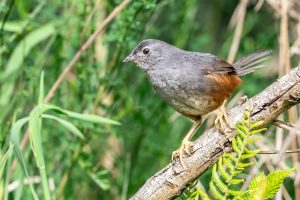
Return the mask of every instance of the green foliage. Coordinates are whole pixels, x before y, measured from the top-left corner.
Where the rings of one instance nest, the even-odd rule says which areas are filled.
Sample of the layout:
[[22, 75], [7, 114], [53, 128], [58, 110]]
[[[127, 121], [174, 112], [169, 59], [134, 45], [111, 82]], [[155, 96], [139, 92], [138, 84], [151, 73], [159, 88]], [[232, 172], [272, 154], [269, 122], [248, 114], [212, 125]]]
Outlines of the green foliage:
[[245, 180], [239, 176], [245, 171], [245, 168], [249, 166], [253, 163], [248, 160], [254, 157], [260, 150], [250, 150], [248, 146], [256, 140], [252, 136], [257, 133], [262, 131], [266, 129], [259, 129], [261, 122], [255, 122], [251, 120], [250, 115], [251, 110], [247, 110], [243, 113], [245, 114], [244, 120], [239, 121], [236, 125], [236, 137], [232, 139], [232, 145], [233, 153], [225, 153], [218, 161], [213, 167], [212, 174], [212, 179], [210, 183], [210, 190], [212, 194], [215, 199], [229, 199], [242, 194], [242, 192], [238, 190], [234, 189]]
[[[250, 118], [251, 110], [247, 109], [244, 113], [244, 119], [236, 123], [236, 137], [232, 139], [232, 145], [233, 153], [226, 153], [213, 165], [211, 182], [209, 184], [211, 194], [213, 199], [222, 200], [230, 199], [243, 200], [266, 199], [272, 198], [276, 194], [283, 182], [283, 180], [295, 169], [277, 171], [270, 173], [267, 177], [263, 173], [252, 179], [249, 185], [249, 189], [245, 191], [240, 190], [241, 184], [245, 181], [241, 177], [245, 172], [246, 168], [254, 164], [248, 160], [255, 157], [259, 150], [250, 150], [248, 145], [259, 139], [255, 134], [262, 132], [266, 128], [260, 128], [262, 121], [254, 121]], [[208, 200], [211, 198], [198, 187], [194, 183], [188, 187], [181, 197], [184, 199], [193, 199], [191, 200], [202, 199]]]
[[13, 146], [14, 145], [10, 144], [8, 149], [2, 157], [1, 155], [0, 168], [0, 199], [4, 199], [5, 190], [5, 186], [4, 179], [2, 179], [7, 161], [12, 151], [13, 147]]
[[[51, 199], [50, 191], [48, 183], [48, 177], [46, 172], [46, 168], [43, 149], [42, 140], [42, 132], [43, 128], [42, 124], [43, 118], [48, 119], [54, 119], [71, 132], [82, 139], [85, 138], [78, 128], [71, 123], [59, 117], [52, 114], [44, 114], [47, 112], [52, 111], [58, 114], [88, 122], [104, 124], [120, 125], [118, 122], [105, 118], [94, 115], [82, 114], [62, 109], [56, 106], [51, 105], [43, 103], [44, 99], [44, 73], [42, 73], [41, 77], [39, 93], [38, 104], [30, 113], [28, 117], [23, 118], [17, 121], [12, 125], [11, 134], [11, 141], [14, 146], [17, 158], [22, 167], [24, 175], [29, 179], [29, 174], [25, 163], [24, 158], [19, 147], [20, 143], [19, 138], [21, 128], [27, 123], [29, 124], [30, 143], [31, 145], [32, 151], [35, 157], [36, 164], [39, 170], [40, 175], [42, 182], [44, 199]], [[31, 191], [34, 199], [38, 199], [37, 195], [31, 183], [30, 184]], [[102, 182], [98, 181], [98, 184], [103, 187], [105, 187]], [[98, 180], [92, 175], [91, 173], [91, 178], [94, 180]]]
[[[191, 124], [185, 117], [179, 116], [157, 96], [141, 70], [132, 65], [125, 65], [121, 62], [137, 43], [146, 38], [155, 38], [163, 40], [187, 50], [209, 52], [225, 59], [230, 49], [234, 32], [228, 25], [237, 5], [237, 1], [203, 0], [144, 0], [132, 1], [104, 30], [90, 48], [86, 50], [51, 99], [51, 105], [37, 105], [40, 72], [45, 71], [45, 91], [47, 92], [60, 75], [80, 47], [90, 36], [104, 19], [122, 0], [81, 0], [47, 1], [43, 0], [31, 1], [0, 0], [0, 144], [3, 155], [9, 147], [12, 139], [17, 139], [19, 145], [28, 127], [29, 115], [33, 108], [56, 105], [66, 111], [72, 110], [76, 113], [89, 113], [122, 122], [121, 126], [103, 125], [85, 122], [86, 115], [77, 115], [71, 112], [64, 113], [53, 107], [42, 114], [42, 134], [41, 138], [47, 177], [54, 182], [55, 190], [51, 191], [51, 197], [58, 199], [127, 199], [136, 192], [143, 183], [160, 168], [170, 161], [171, 152], [177, 148]], [[278, 20], [273, 17], [274, 13], [266, 4], [257, 12], [252, 4], [248, 7], [237, 58], [260, 49], [274, 49], [278, 41], [279, 31]], [[14, 148], [14, 154], [24, 161], [17, 164], [13, 173], [9, 173], [13, 162], [9, 157], [6, 163], [7, 168], [3, 175], [4, 188], [17, 181], [40, 175], [36, 165], [36, 159], [32, 153], [31, 145], [27, 144], [20, 153]], [[254, 74], [243, 77], [244, 84], [237, 90], [251, 97], [263, 89], [277, 78], [275, 72], [267, 73], [262, 69]], [[21, 184], [17, 189], [4, 194], [4, 199], [32, 199], [31, 185]], [[210, 171], [201, 176], [201, 182], [207, 191], [210, 178]], [[38, 197], [43, 197], [41, 183], [37, 183], [33, 186]], [[208, 127], [204, 121], [199, 133]], [[28, 171], [27, 178], [24, 174], [24, 165]], [[292, 192], [292, 185], [288, 185], [287, 189]]]
[[262, 172], [261, 174], [252, 179], [249, 185], [249, 188], [244, 193], [241, 197], [237, 197], [236, 199], [241, 200], [246, 200], [259, 199], [264, 200], [272, 198], [275, 196], [282, 184], [285, 178], [287, 178], [290, 173], [296, 169], [294, 167], [293, 169], [285, 170], [280, 170], [273, 172], [272, 172], [267, 176]]

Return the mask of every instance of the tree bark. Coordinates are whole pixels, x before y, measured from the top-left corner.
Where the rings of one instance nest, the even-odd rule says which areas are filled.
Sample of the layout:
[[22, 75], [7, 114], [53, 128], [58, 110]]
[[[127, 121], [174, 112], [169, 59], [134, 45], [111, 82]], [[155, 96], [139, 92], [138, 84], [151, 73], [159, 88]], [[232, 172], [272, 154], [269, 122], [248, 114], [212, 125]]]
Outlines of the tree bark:
[[[192, 155], [190, 156], [185, 155], [183, 161], [187, 168], [182, 167], [179, 161], [169, 163], [169, 164], [147, 180], [146, 182], [135, 195], [131, 197], [131, 200], [162, 200], [171, 199], [181, 194], [182, 190], [192, 181], [197, 178], [215, 163], [222, 154], [231, 149], [231, 138], [236, 135], [235, 131], [228, 130], [229, 134], [227, 137], [221, 133], [214, 127], [213, 127], [202, 134], [196, 141], [192, 143], [191, 149]], [[265, 127], [269, 124], [281, 114], [293, 106], [300, 102], [300, 66], [298, 66], [264, 90], [243, 104], [235, 107], [229, 111], [229, 118], [233, 124], [244, 118], [244, 111], [247, 107], [253, 109], [250, 117], [254, 120], [259, 120], [263, 121], [262, 127]]]

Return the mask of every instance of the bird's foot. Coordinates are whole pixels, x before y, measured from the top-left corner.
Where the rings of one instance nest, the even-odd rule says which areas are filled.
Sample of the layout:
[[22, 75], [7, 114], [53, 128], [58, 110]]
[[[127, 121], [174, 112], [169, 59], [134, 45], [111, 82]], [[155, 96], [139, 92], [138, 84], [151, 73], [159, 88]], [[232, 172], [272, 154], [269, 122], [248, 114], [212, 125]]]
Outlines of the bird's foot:
[[182, 142], [181, 146], [177, 150], [173, 151], [172, 156], [172, 160], [173, 162], [177, 160], [175, 159], [179, 157], [179, 160], [181, 164], [184, 167], [182, 168], [186, 168], [186, 166], [183, 161], [183, 156], [184, 154], [188, 154], [190, 157], [192, 154], [189, 149], [190, 149], [191, 143], [190, 141], [184, 139]]
[[215, 125], [221, 133], [226, 134], [224, 135], [228, 135], [228, 131], [230, 132], [235, 129], [234, 123], [233, 125], [232, 123], [228, 117], [228, 114], [225, 107], [222, 106], [220, 110], [220, 112], [217, 117], [215, 121]]

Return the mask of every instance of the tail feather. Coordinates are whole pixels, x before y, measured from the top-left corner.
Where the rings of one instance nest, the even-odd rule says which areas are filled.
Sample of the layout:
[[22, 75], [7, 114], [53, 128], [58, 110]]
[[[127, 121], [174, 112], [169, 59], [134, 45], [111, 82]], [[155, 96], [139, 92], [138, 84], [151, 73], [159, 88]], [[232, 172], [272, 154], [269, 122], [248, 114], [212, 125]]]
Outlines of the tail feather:
[[240, 76], [242, 76], [250, 73], [256, 70], [256, 69], [264, 67], [265, 65], [262, 64], [263, 61], [267, 60], [272, 52], [272, 50], [260, 50], [262, 51], [258, 51], [251, 54], [242, 58], [233, 64], [237, 71], [237, 75]]

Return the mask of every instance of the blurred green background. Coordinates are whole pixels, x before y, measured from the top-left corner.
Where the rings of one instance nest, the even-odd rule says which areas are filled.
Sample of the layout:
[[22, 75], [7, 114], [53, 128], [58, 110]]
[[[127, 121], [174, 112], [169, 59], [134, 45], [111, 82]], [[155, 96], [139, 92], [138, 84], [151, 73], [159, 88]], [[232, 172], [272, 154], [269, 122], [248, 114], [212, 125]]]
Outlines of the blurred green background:
[[[217, 0], [137, 0], [130, 3], [106, 28], [98, 37], [91, 47], [85, 51], [49, 102], [62, 108], [82, 113], [92, 113], [118, 121], [123, 125], [114, 126], [85, 123], [77, 120], [71, 120], [85, 134], [85, 139], [81, 140], [51, 121], [45, 120], [42, 132], [43, 148], [48, 178], [53, 182], [52, 194], [58, 199], [126, 199], [133, 195], [148, 178], [170, 161], [172, 151], [178, 148], [182, 139], [192, 124], [190, 120], [178, 114], [171, 108], [167, 106], [153, 90], [144, 73], [132, 64], [123, 64], [122, 60], [142, 39], [153, 38], [163, 40], [180, 48], [192, 51], [209, 52], [226, 59], [232, 44], [235, 29], [229, 23], [238, 4], [238, 0], [227, 1]], [[3, 0], [0, 4], [1, 31], [0, 36], [0, 132], [1, 156], [8, 149], [11, 124], [18, 119], [27, 116], [37, 103], [40, 75], [43, 70], [45, 74], [45, 90], [46, 94], [77, 51], [116, 6], [123, 2], [119, 0], [55, 0], [51, 1]], [[266, 2], [257, 12], [255, 8], [257, 1], [249, 1], [238, 51], [237, 58], [260, 49], [273, 49], [275, 61], [279, 46], [280, 19]], [[278, 66], [271, 64], [266, 68], [244, 77], [244, 83], [237, 91], [251, 97], [272, 83], [278, 76]], [[29, 143], [23, 152], [30, 176], [38, 174]], [[14, 190], [9, 193], [9, 199], [31, 199], [31, 194], [27, 185], [21, 190]], [[18, 180], [23, 177], [19, 164], [8, 181]], [[198, 134], [208, 127], [212, 126], [213, 116], [207, 119]], [[209, 176], [209, 172], [201, 177], [202, 182], [206, 187]], [[38, 184], [34, 186], [40, 195], [41, 189]], [[293, 59], [294, 67], [298, 60]], [[26, 132], [26, 127], [22, 134]]]

